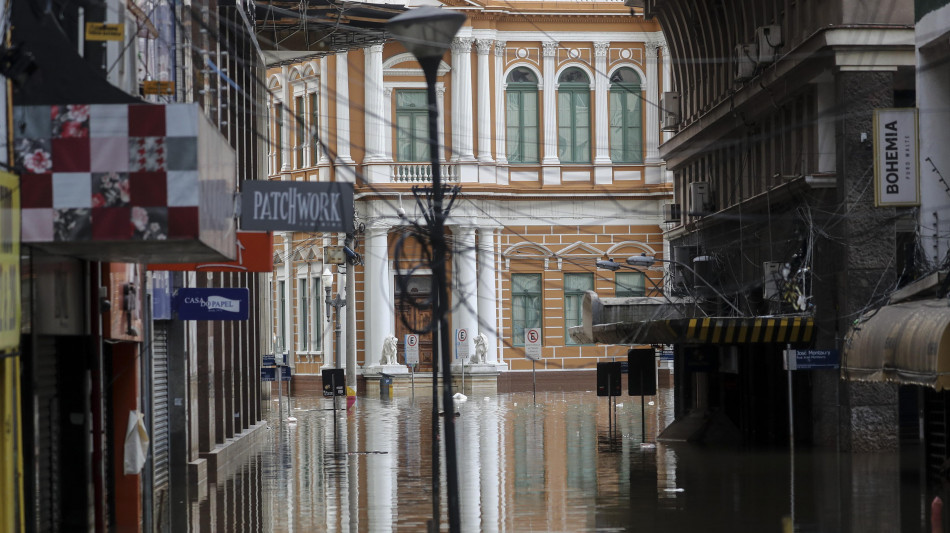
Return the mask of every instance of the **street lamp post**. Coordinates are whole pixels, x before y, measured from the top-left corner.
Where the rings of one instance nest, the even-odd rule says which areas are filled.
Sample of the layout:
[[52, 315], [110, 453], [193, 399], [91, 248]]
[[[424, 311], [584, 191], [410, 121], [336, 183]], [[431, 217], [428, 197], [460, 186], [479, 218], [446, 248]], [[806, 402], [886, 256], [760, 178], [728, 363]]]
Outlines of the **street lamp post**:
[[[451, 360], [447, 311], [448, 293], [445, 267], [448, 253], [444, 232], [445, 220], [448, 213], [443, 210], [444, 193], [440, 173], [438, 130], [438, 111], [436, 95], [436, 82], [439, 64], [456, 34], [466, 20], [466, 16], [459, 12], [433, 7], [419, 7], [394, 17], [387, 24], [387, 30], [417, 59], [424, 73], [427, 87], [429, 150], [432, 167], [431, 211], [427, 215], [431, 253], [430, 265], [433, 276], [433, 292], [436, 296], [434, 314], [438, 324], [437, 361], [441, 358], [443, 387], [443, 401], [448, 508], [449, 530], [454, 533], [460, 530], [459, 488], [455, 447], [455, 432], [451, 372]], [[438, 532], [440, 519], [439, 488], [439, 463], [438, 442], [433, 440], [433, 521], [429, 527]], [[433, 416], [433, 433], [438, 432], [435, 426], [437, 417]], [[437, 372], [435, 368], [432, 375], [435, 381]], [[434, 415], [438, 409], [433, 401]]]
[[678, 261], [667, 259], [660, 259], [644, 254], [631, 256], [626, 259], [627, 264], [636, 267], [646, 268], [652, 266], [654, 262], [660, 262], [674, 264], [682, 267], [686, 269], [691, 273], [718, 296], [732, 309], [740, 316], [745, 314], [727, 299], [724, 295], [690, 266]]
[[338, 293], [335, 298], [331, 298], [331, 288], [333, 277], [328, 267], [326, 268], [321, 276], [324, 285], [327, 321], [331, 321], [331, 307], [337, 311], [332, 314], [334, 333], [333, 347], [334, 353], [334, 368], [338, 369], [341, 368], [340, 345], [339, 339], [341, 330], [339, 312], [340, 308], [346, 306], [346, 302]]

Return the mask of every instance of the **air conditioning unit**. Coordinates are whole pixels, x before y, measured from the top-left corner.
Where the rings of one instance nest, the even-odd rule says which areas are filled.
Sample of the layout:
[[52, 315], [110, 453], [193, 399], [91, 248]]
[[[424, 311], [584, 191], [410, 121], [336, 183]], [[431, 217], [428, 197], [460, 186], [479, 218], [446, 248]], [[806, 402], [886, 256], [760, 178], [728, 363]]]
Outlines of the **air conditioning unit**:
[[661, 126], [664, 131], [674, 131], [680, 122], [680, 94], [677, 92], [664, 92], [661, 98], [660, 105], [662, 115]]
[[711, 212], [715, 209], [712, 197], [712, 190], [708, 182], [694, 182], [689, 184], [688, 210], [688, 214], [694, 216], [702, 216]]
[[681, 219], [681, 208], [680, 204], [676, 203], [672, 203], [668, 204], [663, 204], [663, 218], [664, 222], [669, 223], [679, 223]]
[[773, 63], [777, 58], [779, 48], [783, 45], [782, 38], [781, 26], [777, 25], [760, 26], [756, 30], [757, 62], [762, 66]]
[[736, 81], [746, 81], [750, 79], [754, 76], [758, 58], [758, 49], [754, 43], [736, 45], [734, 60], [734, 77]]

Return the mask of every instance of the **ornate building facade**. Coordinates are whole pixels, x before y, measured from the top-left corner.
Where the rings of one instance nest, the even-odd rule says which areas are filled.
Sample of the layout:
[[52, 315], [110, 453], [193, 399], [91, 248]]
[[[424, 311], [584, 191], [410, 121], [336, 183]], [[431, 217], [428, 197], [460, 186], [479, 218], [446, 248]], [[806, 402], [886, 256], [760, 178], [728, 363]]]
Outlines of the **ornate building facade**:
[[[542, 328], [542, 358], [534, 364], [538, 370], [593, 370], [599, 361], [626, 354], [625, 348], [576, 344], [566, 330], [580, 323], [582, 297], [586, 290], [633, 296], [656, 294], [662, 271], [597, 272], [595, 261], [604, 257], [664, 253], [662, 205], [672, 199], [672, 186], [658, 149], [661, 139], [659, 96], [670, 85], [669, 57], [658, 24], [632, 16], [620, 1], [551, 8], [532, 2], [466, 4], [467, 21], [440, 65], [437, 82], [441, 175], [447, 185], [460, 187], [449, 216], [451, 329], [468, 333], [452, 350], [482, 334], [487, 346], [482, 364], [469, 367], [495, 377], [533, 368], [524, 354], [524, 329]], [[355, 181], [357, 232], [348, 241], [344, 235], [288, 233], [275, 236], [275, 266], [271, 281], [272, 336], [275, 352], [286, 352], [299, 376], [337, 365], [340, 346], [350, 334], [363, 375], [376, 373], [384, 340], [394, 335], [402, 362], [405, 335], [426, 322], [427, 311], [402, 304], [401, 291], [424, 297], [430, 286], [430, 271], [413, 267], [424, 252], [405, 238], [409, 222], [422, 220], [413, 191], [430, 183], [432, 169], [428, 150], [426, 84], [416, 59], [395, 42], [353, 51], [273, 64], [267, 73], [270, 96], [269, 179], [291, 181]], [[346, 243], [362, 260], [354, 268], [354, 295], [347, 295], [338, 336], [326, 312], [327, 280], [334, 297], [345, 289], [345, 275], [325, 262], [324, 249]], [[421, 334], [419, 371], [431, 368], [432, 334]]]

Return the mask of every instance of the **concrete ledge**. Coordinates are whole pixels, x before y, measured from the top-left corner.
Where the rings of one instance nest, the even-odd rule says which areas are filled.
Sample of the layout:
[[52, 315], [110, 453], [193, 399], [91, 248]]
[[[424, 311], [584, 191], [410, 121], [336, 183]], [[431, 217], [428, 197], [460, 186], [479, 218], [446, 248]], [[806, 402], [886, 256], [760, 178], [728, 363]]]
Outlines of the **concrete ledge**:
[[233, 467], [241, 465], [247, 454], [258, 442], [265, 433], [263, 429], [267, 424], [262, 420], [243, 432], [217, 446], [209, 452], [201, 454], [202, 460], [206, 462], [206, 475], [208, 483], [216, 484], [220, 480], [226, 479]]
[[205, 499], [208, 495], [208, 464], [206, 460], [202, 458], [188, 463], [187, 467], [188, 479], [188, 483], [191, 488], [189, 494], [193, 502]]

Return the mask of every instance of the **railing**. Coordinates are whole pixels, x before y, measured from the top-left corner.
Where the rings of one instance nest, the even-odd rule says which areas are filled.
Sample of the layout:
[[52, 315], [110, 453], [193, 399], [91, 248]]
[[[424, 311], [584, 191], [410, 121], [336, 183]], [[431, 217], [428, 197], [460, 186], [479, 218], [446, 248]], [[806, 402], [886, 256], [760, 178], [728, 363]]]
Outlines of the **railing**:
[[[431, 183], [432, 179], [432, 165], [428, 163], [397, 163], [392, 165], [392, 182], [397, 183]], [[455, 182], [459, 181], [458, 165], [451, 163], [441, 163], [440, 168], [442, 181], [447, 182]]]

